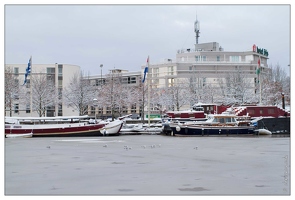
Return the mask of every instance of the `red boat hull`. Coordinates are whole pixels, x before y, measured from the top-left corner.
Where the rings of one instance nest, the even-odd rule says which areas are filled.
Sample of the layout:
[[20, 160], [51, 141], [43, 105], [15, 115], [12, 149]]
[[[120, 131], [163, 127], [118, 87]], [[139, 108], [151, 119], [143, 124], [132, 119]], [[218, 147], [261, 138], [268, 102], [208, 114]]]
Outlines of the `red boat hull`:
[[26, 129], [25, 126], [19, 125], [5, 125], [5, 135], [8, 134], [22, 134], [33, 133], [33, 137], [40, 136], [100, 136], [103, 134], [99, 131], [106, 125], [102, 124], [92, 124], [94, 125], [75, 126], [63, 127], [43, 128], [45, 129], [39, 128], [33, 129]]

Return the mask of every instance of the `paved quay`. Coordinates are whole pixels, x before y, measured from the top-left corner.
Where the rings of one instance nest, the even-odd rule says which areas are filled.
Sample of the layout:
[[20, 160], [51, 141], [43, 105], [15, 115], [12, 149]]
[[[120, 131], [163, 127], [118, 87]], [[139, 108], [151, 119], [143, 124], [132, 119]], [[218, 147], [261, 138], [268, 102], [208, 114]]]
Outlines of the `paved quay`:
[[290, 137], [253, 136], [237, 137], [176, 137], [157, 135], [123, 135], [116, 137], [59, 137], [37, 138], [5, 138], [5, 143], [4, 191], [5, 195], [286, 195], [290, 195]]

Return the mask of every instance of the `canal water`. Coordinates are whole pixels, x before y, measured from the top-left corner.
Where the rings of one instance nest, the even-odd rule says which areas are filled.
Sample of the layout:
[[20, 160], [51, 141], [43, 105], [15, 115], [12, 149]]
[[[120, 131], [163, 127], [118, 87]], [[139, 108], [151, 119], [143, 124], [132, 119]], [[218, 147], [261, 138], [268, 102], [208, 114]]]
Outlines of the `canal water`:
[[290, 196], [290, 137], [258, 136], [230, 137], [176, 137], [157, 135], [123, 135], [116, 137], [88, 137], [6, 138], [4, 142], [5, 146], [4, 151], [5, 158], [4, 175], [4, 195], [10, 195], [151, 195], [283, 195]]

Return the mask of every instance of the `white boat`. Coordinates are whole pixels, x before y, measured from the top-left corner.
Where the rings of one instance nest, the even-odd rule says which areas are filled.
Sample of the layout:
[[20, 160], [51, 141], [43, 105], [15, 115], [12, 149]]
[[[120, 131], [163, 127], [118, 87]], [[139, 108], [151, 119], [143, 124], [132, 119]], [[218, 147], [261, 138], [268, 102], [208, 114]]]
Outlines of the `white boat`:
[[89, 124], [86, 119], [90, 117], [86, 115], [84, 116], [74, 116], [52, 117], [5, 117], [5, 136], [14, 137], [32, 133], [32, 136], [90, 136], [113, 135], [119, 135], [121, 129], [123, 124], [122, 120], [117, 120], [110, 122], [102, 122], [94, 124]]
[[100, 131], [101, 134], [105, 136], [110, 135], [119, 135], [120, 131], [121, 130], [123, 125], [123, 121], [119, 120], [113, 120], [115, 121], [107, 122], [102, 121], [99, 123], [97, 124], [103, 124], [104, 126]]
[[121, 134], [159, 134], [163, 131], [162, 126], [161, 127], [157, 126], [152, 126], [148, 127], [148, 125], [140, 123], [138, 124], [124, 124], [121, 130], [120, 131]]

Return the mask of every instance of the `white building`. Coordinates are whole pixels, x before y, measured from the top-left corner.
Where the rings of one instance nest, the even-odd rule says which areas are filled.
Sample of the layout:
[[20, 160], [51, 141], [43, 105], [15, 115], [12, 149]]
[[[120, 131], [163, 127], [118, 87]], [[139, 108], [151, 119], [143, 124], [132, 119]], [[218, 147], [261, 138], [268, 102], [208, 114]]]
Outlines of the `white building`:
[[[267, 61], [268, 59], [268, 52], [266, 49], [259, 47], [254, 44], [250, 44], [246, 47], [247, 51], [226, 51], [220, 46], [218, 42], [198, 43], [199, 33], [198, 19], [195, 23], [196, 40], [195, 49], [179, 49], [174, 59], [170, 58], [160, 63], [149, 63], [149, 77], [151, 80], [151, 87], [156, 88], [169, 87], [174, 85], [180, 80], [188, 79], [197, 89], [201, 89], [207, 85], [219, 86], [222, 78], [224, 82], [228, 74], [243, 73], [243, 75], [247, 81], [247, 87], [251, 89], [252, 87], [253, 95], [257, 94], [259, 91], [258, 79], [262, 80], [265, 75], [270, 73], [271, 71], [268, 67]], [[145, 66], [142, 66], [142, 74], [144, 71]], [[258, 77], [257, 71], [258, 67], [260, 72]], [[202, 99], [196, 99], [197, 101]]]
[[[251, 50], [243, 52], [234, 52], [224, 51], [217, 42], [210, 42], [212, 43], [196, 44], [196, 50], [187, 49], [185, 50], [179, 50], [175, 59], [167, 59], [166, 62], [153, 64], [149, 64], [149, 72], [151, 75], [152, 82], [153, 87], [167, 87], [173, 83], [176, 78], [188, 78], [193, 76], [193, 75], [201, 77], [200, 81], [202, 86], [204, 82], [209, 83], [216, 83], [217, 78], [225, 77], [225, 74], [236, 72], [239, 70], [244, 73], [248, 74], [248, 78], [252, 78], [254, 85], [254, 80], [257, 76], [256, 72], [258, 65], [258, 61], [260, 58], [260, 64], [261, 74], [266, 74], [270, 72], [267, 63], [268, 56], [252, 50], [253, 46], [257, 49], [256, 45], [251, 46]], [[143, 73], [145, 66], [142, 66], [142, 73]]]
[[[31, 72], [27, 79], [26, 84], [24, 84], [26, 70], [28, 66], [27, 64], [6, 64], [5, 67], [6, 69], [10, 68], [12, 71], [17, 81], [18, 79], [19, 90], [26, 90], [29, 92], [28, 95], [30, 94], [30, 78], [38, 74], [43, 74], [51, 78], [54, 82], [57, 89], [58, 87], [58, 92], [62, 94], [63, 89], [69, 85], [72, 78], [74, 74], [80, 74], [80, 67], [76, 65], [62, 64], [36, 64], [32, 63]], [[37, 112], [33, 110], [31, 104], [23, 105], [18, 98], [15, 98], [13, 102], [12, 116], [17, 116], [21, 117], [26, 116], [30, 116], [34, 117], [38, 116]], [[61, 116], [78, 115], [78, 111], [76, 111], [71, 108], [66, 106], [62, 102], [62, 104], [50, 107], [46, 111], [45, 116]], [[7, 107], [5, 111], [5, 116], [10, 116], [10, 111]]]

